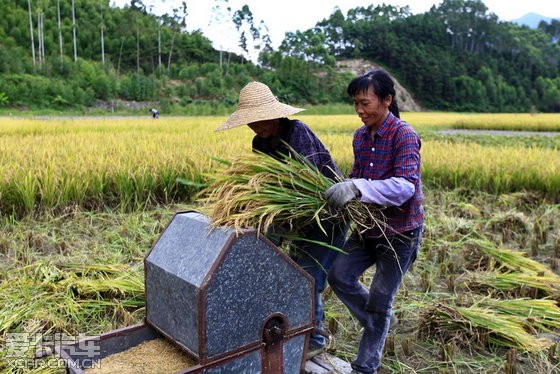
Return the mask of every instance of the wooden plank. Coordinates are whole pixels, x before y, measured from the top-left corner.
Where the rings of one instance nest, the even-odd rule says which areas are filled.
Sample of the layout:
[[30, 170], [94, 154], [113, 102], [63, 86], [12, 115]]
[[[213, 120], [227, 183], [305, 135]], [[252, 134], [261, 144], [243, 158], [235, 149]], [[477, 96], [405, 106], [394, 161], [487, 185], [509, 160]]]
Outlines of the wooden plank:
[[318, 364], [314, 359], [316, 358], [306, 361], [304, 371], [305, 374], [334, 374], [333, 368], [326, 368], [325, 366]]
[[327, 353], [323, 353], [307, 361], [305, 365], [304, 372], [306, 374], [349, 374], [352, 370], [352, 369], [349, 363], [335, 356], [331, 355]]

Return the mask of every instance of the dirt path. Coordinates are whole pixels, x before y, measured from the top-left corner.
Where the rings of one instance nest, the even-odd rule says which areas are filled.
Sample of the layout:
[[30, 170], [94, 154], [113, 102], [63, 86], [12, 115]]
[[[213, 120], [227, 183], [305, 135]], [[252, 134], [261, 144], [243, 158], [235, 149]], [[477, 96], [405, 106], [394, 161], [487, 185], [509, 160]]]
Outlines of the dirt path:
[[560, 132], [550, 132], [528, 131], [519, 131], [497, 130], [473, 130], [456, 129], [452, 130], [441, 130], [437, 133], [452, 135], [458, 134], [475, 135], [485, 135], [508, 136], [560, 136]]

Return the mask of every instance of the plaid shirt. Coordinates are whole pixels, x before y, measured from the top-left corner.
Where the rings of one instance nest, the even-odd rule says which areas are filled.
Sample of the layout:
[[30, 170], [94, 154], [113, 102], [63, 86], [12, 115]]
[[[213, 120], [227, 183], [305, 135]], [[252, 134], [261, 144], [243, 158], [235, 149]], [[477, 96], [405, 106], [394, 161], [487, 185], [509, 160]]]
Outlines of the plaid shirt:
[[[334, 181], [338, 178], [342, 178], [342, 173], [336, 164], [325, 146], [305, 123], [299, 120], [290, 120], [286, 118], [280, 118], [279, 135], [280, 139], [288, 143], [293, 150], [308, 160], [320, 170], [322, 174]], [[269, 138], [263, 139], [255, 135], [252, 145], [253, 149], [257, 150], [270, 155], [276, 157], [282, 154], [286, 155], [288, 153], [281, 143]]]
[[[371, 128], [363, 126], [355, 131], [353, 140], [354, 162], [349, 178], [363, 178], [367, 180], [380, 180], [395, 177], [401, 177], [414, 184], [415, 194], [401, 206], [386, 207], [383, 211], [388, 226], [398, 233], [408, 232], [423, 225], [423, 197], [421, 177], [420, 139], [412, 127], [392, 114], [390, 112], [387, 118], [372, 138]], [[382, 233], [378, 228], [367, 231], [366, 236], [380, 237]], [[385, 230], [387, 235], [395, 233], [391, 231]]]

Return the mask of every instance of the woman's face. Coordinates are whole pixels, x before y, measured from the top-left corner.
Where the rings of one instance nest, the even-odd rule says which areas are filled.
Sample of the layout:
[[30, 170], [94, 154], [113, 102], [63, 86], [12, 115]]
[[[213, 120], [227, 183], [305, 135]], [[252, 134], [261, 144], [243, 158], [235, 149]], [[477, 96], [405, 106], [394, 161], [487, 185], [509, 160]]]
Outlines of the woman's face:
[[392, 101], [392, 97], [388, 96], [385, 100], [381, 100], [374, 92], [371, 88], [366, 91], [359, 91], [354, 97], [354, 107], [356, 112], [365, 126], [375, 129], [379, 129], [389, 113], [389, 107]]
[[255, 133], [255, 134], [261, 138], [267, 138], [277, 135], [279, 122], [278, 119], [274, 119], [270, 120], [266, 120], [255, 122], [249, 123], [248, 125]]

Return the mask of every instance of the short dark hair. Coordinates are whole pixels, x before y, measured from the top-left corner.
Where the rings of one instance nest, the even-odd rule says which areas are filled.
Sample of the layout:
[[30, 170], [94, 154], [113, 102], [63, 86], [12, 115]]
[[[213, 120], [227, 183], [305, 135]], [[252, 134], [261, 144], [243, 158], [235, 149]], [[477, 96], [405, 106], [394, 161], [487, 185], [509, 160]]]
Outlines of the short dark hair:
[[392, 102], [388, 109], [396, 116], [400, 118], [400, 113], [396, 98], [396, 92], [394, 86], [394, 82], [390, 75], [385, 71], [381, 69], [374, 69], [376, 70], [371, 70], [366, 73], [355, 78], [351, 81], [347, 89], [347, 93], [352, 97], [361, 92], [366, 92], [369, 88], [373, 89], [374, 94], [378, 96], [379, 99], [384, 100], [390, 95], [392, 98]]

